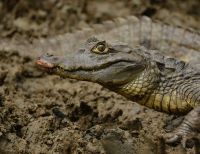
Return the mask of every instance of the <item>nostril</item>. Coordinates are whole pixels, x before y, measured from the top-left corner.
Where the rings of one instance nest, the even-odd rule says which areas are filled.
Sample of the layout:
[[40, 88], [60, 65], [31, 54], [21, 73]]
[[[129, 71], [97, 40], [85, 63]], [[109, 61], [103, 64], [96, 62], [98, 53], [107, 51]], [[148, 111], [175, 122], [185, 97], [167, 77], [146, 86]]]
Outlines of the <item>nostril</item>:
[[43, 56], [50, 57], [52, 57], [54, 55], [47, 53]]

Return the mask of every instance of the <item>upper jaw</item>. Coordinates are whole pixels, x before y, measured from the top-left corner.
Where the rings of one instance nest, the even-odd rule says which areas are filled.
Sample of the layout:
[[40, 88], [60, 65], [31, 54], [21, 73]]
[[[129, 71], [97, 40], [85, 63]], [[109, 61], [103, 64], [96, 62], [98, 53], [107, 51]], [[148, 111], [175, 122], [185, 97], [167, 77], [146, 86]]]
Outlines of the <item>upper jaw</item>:
[[59, 58], [59, 57], [48, 54], [45, 54], [41, 56], [36, 60], [36, 63], [39, 67], [49, 69], [55, 68], [62, 60], [62, 58]]

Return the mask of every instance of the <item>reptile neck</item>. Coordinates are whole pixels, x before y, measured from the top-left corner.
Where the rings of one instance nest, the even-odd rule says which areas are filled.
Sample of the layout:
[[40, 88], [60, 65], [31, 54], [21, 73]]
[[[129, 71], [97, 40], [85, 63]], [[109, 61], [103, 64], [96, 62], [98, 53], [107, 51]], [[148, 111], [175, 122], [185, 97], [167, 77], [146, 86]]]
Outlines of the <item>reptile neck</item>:
[[133, 80], [124, 85], [117, 88], [116, 92], [119, 93], [124, 96], [132, 100], [133, 101], [137, 102], [141, 104], [144, 104], [147, 100], [148, 102], [148, 98], [152, 93], [159, 85], [160, 79], [159, 70], [155, 67], [151, 65], [149, 65], [146, 69]]
[[[159, 70], [154, 64], [150, 64], [149, 67], [144, 70], [137, 78], [130, 82], [124, 85], [119, 87], [115, 90], [114, 91], [124, 96], [129, 99], [147, 107], [152, 108], [158, 111], [163, 111], [169, 113], [178, 113], [182, 114], [186, 113], [196, 106], [199, 101], [200, 98], [196, 98], [199, 96], [200, 92], [199, 84], [199, 80], [194, 81], [194, 79], [189, 77], [187, 82], [184, 75], [183, 77], [184, 73], [180, 73], [176, 72], [169, 74], [163, 75]], [[196, 89], [193, 89], [195, 85]]]

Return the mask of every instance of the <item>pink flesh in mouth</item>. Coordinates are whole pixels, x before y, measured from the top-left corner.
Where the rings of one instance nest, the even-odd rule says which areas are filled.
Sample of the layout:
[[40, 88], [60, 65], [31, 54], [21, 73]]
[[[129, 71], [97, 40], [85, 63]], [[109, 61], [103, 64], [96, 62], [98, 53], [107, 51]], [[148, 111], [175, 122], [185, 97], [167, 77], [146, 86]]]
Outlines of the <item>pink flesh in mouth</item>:
[[54, 66], [54, 65], [50, 63], [43, 59], [38, 59], [36, 62], [36, 64], [44, 68], [53, 68]]

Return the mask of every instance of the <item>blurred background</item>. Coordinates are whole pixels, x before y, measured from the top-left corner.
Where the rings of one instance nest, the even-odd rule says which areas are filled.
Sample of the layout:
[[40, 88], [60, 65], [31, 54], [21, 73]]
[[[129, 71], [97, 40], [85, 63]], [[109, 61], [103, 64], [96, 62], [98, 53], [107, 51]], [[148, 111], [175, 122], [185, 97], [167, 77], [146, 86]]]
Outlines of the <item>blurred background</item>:
[[191, 1], [183, 0], [105, 0], [107, 1], [99, 0], [47, 0], [43, 1], [35, 0], [0, 0], [0, 37], [12, 37], [18, 35], [25, 36], [23, 37], [31, 36], [36, 37], [53, 35], [60, 34], [82, 28], [94, 23], [100, 23], [105, 20], [109, 20], [118, 17], [125, 17], [129, 15], [133, 15], [140, 16], [145, 15], [151, 17], [151, 18], [160, 20], [170, 24], [183, 25], [187, 27], [191, 27], [196, 28], [200, 27], [199, 21], [200, 17], [200, 4], [199, 0], [189, 0]]

